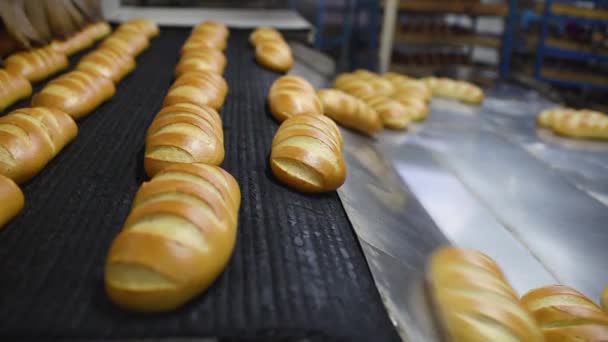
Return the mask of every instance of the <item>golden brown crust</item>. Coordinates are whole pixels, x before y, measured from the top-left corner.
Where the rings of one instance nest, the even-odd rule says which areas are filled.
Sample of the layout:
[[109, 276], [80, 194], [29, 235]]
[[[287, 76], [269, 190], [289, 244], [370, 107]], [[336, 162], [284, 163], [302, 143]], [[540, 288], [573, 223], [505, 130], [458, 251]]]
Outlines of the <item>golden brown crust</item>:
[[294, 61], [291, 49], [287, 43], [281, 40], [264, 40], [256, 45], [255, 52], [256, 61], [263, 66], [271, 70], [279, 72], [288, 72], [293, 66]]
[[601, 303], [602, 309], [606, 312], [608, 312], [608, 286], [604, 288], [604, 289], [601, 296]]
[[519, 302], [514, 290], [510, 287], [498, 266], [492, 259], [477, 251], [450, 247], [444, 247], [433, 253], [428, 274], [432, 297], [434, 303], [444, 331], [451, 340], [456, 341], [544, 341], [543, 335], [534, 320]]
[[104, 40], [99, 46], [101, 48], [109, 49], [119, 54], [127, 54], [133, 57], [137, 56], [149, 46], [149, 40], [144, 34], [126, 30], [119, 31], [117, 30]]
[[19, 213], [22, 209], [24, 205], [24, 197], [21, 189], [10, 179], [0, 174], [0, 203], [3, 203], [0, 207], [0, 228], [1, 228]]
[[412, 120], [417, 121], [424, 120], [428, 116], [429, 108], [423, 97], [416, 95], [412, 95], [406, 92], [398, 92], [392, 96], [392, 99], [399, 102], [405, 108]]
[[258, 27], [250, 34], [249, 39], [250, 44], [254, 47], [261, 42], [267, 40], [281, 40], [284, 38], [279, 31], [273, 28], [269, 27]]
[[148, 39], [152, 38], [156, 36], [160, 33], [160, 30], [156, 23], [148, 19], [142, 18], [137, 18], [126, 21], [118, 27], [117, 31], [124, 31], [137, 33], [142, 34], [148, 38]]
[[210, 107], [201, 107], [197, 110], [179, 105], [164, 107], [153, 121], [147, 132], [144, 165], [147, 175], [152, 177], [161, 170], [173, 164], [184, 163], [203, 163], [217, 166], [223, 162], [224, 156], [223, 136], [221, 119], [215, 110]]
[[109, 49], [99, 48], [82, 57], [76, 68], [78, 70], [82, 70], [110, 79], [114, 82], [117, 83], [125, 76], [134, 70], [135, 66], [135, 61], [133, 57], [127, 54], [119, 54]]
[[445, 97], [455, 99], [462, 102], [473, 104], [481, 104], [484, 98], [484, 94], [482, 89], [471, 83], [463, 81], [454, 80], [447, 78], [442, 78], [428, 77], [423, 80], [431, 90], [434, 96]]
[[341, 125], [361, 132], [368, 135], [374, 134], [382, 129], [382, 121], [376, 110], [368, 105], [364, 102], [348, 94], [336, 89], [322, 89], [317, 92], [318, 96], [321, 100], [323, 106], [324, 114], [331, 118]]
[[25, 98], [30, 96], [32, 92], [32, 86], [28, 80], [20, 75], [10, 73], [0, 68], [0, 112], [20, 99]]
[[224, 102], [228, 89], [227, 83], [219, 74], [209, 71], [190, 71], [184, 73], [171, 85], [162, 105], [167, 106], [180, 103], [191, 103], [200, 106], [209, 106], [216, 110], [220, 109]]
[[114, 84], [110, 79], [97, 75], [85, 70], [74, 70], [58, 77], [49, 82], [41, 91], [32, 97], [32, 105], [55, 108], [67, 113], [71, 116], [77, 119], [85, 116], [113, 96], [116, 90]]
[[554, 133], [564, 136], [585, 139], [608, 139], [608, 115], [600, 112], [585, 110], [577, 110], [569, 108], [558, 107], [542, 111], [537, 118], [537, 124], [541, 127], [552, 129]]
[[217, 22], [207, 21], [198, 25], [193, 29], [191, 34], [182, 47], [181, 50], [182, 55], [200, 50], [201, 48], [214, 49], [222, 51], [226, 48], [229, 31], [226, 25]]
[[[299, 191], [306, 192], [325, 192], [335, 190], [344, 183], [346, 176], [346, 166], [342, 154], [342, 140], [334, 123], [321, 115], [314, 115], [302, 114], [290, 118], [284, 121], [279, 128], [273, 140], [270, 158], [271, 169], [276, 178], [283, 183]], [[334, 126], [324, 131], [318, 127]]]
[[31, 82], [36, 82], [45, 79], [61, 70], [67, 68], [69, 63], [65, 54], [57, 52], [49, 46], [42, 48], [38, 48], [27, 51], [18, 52], [11, 55], [5, 60], [6, 70], [11, 73], [23, 76]]
[[402, 96], [406, 94], [409, 96], [423, 99], [426, 102], [430, 101], [432, 95], [431, 91], [425, 82], [418, 80], [412, 78], [405, 75], [400, 74], [391, 72], [386, 72], [382, 77], [387, 80], [393, 84], [395, 91], [393, 95]]
[[211, 71], [221, 75], [224, 71], [226, 64], [226, 58], [220, 50], [202, 47], [200, 49], [193, 51], [183, 53], [176, 67], [176, 76], [178, 77], [189, 71]]
[[236, 225], [239, 203], [233, 202], [236, 197], [240, 200], [240, 193], [234, 179], [218, 167], [201, 164], [187, 164], [167, 167], [149, 182], [144, 183], [136, 195], [131, 212], [124, 225], [123, 229], [113, 242], [108, 255], [105, 272], [105, 282], [107, 293], [115, 303], [130, 310], [151, 312], [172, 310], [186, 302], [208, 287], [222, 271], [230, 258], [236, 238]]
[[20, 184], [28, 180], [38, 173], [64, 146], [75, 137], [77, 130], [76, 125], [68, 115], [60, 111], [47, 108], [24, 108], [12, 112], [0, 118], [0, 173]]
[[281, 122], [290, 117], [297, 115], [305, 114], [322, 115], [323, 111], [322, 104], [315, 91], [313, 86], [301, 77], [292, 75], [286, 75], [277, 79], [271, 86], [268, 97], [268, 102], [270, 110], [275, 119]]

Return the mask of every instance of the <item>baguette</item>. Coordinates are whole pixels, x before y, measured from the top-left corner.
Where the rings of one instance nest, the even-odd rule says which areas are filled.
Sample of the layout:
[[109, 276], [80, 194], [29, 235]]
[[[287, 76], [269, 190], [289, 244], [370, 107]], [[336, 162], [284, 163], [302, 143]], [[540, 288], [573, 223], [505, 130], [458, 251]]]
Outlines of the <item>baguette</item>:
[[465, 103], [476, 104], [481, 104], [484, 98], [484, 94], [482, 89], [472, 84], [467, 82], [454, 80], [446, 78], [441, 78], [429, 77], [424, 80], [434, 96], [444, 97], [454, 99]]
[[523, 304], [533, 315], [544, 332], [547, 341], [604, 341], [608, 339], [608, 315], [589, 299], [579, 292], [565, 286], [555, 285], [532, 290], [523, 296], [521, 300]]
[[0, 118], [0, 174], [4, 175], [18, 183], [23, 183], [35, 175], [77, 135], [77, 127], [74, 121], [67, 114], [55, 109], [36, 107], [34, 108], [25, 108], [16, 110]]
[[133, 71], [136, 65], [134, 58], [127, 54], [120, 54], [108, 49], [101, 48], [93, 51], [82, 57], [75, 70], [80, 70], [112, 80], [115, 83], [117, 83], [128, 74]]
[[364, 102], [348, 94], [336, 89], [322, 89], [316, 92], [322, 103], [324, 114], [332, 119], [342, 126], [353, 129], [368, 135], [374, 134], [382, 129], [382, 121], [378, 113], [371, 107]]
[[255, 57], [257, 62], [261, 65], [271, 70], [279, 72], [288, 72], [293, 66], [294, 60], [290, 46], [284, 40], [264, 40], [257, 44], [255, 51]]
[[116, 90], [113, 82], [109, 79], [84, 70], [75, 70], [62, 75], [51, 81], [38, 93], [32, 97], [32, 105], [54, 108], [58, 109], [68, 114], [74, 118], [79, 119], [87, 115], [104, 102], [111, 98], [114, 94]]
[[544, 341], [543, 335], [535, 321], [520, 303], [515, 292], [508, 282], [496, 263], [489, 257], [477, 251], [450, 247], [444, 247], [433, 253], [428, 274], [432, 300], [442, 327], [449, 341], [483, 342], [494, 341], [519, 341], [523, 342]]
[[286, 75], [277, 79], [272, 85], [269, 91], [268, 100], [269, 108], [274, 118], [281, 122], [295, 115], [307, 114], [320, 115], [324, 114], [322, 104], [315, 91], [314, 87], [304, 79], [298, 76], [292, 75]]
[[199, 50], [183, 53], [176, 67], [176, 76], [178, 77], [189, 71], [211, 71], [221, 75], [224, 71], [226, 64], [226, 58], [220, 50], [202, 47]]
[[99, 46], [100, 48], [109, 49], [119, 54], [127, 54], [132, 57], [135, 57], [145, 50], [149, 45], [149, 40], [144, 34], [126, 30], [117, 30], [104, 40]]
[[313, 193], [333, 191], [340, 187], [344, 183], [346, 176], [346, 165], [342, 155], [342, 138], [336, 125], [332, 120], [322, 115], [315, 115], [301, 114], [290, 118], [284, 121], [279, 128], [273, 140], [270, 158], [270, 164], [272, 172], [277, 179], [288, 186], [299, 191]]
[[239, 186], [232, 176], [218, 167], [195, 163], [170, 166], [157, 174], [152, 180], [142, 185], [136, 195], [131, 210], [122, 230], [114, 240], [110, 248], [105, 267], [105, 288], [111, 300], [119, 306], [136, 311], [155, 312], [172, 310], [182, 305], [210, 286], [223, 270], [228, 262], [235, 244], [240, 196]]
[[156, 116], [147, 131], [144, 164], [147, 175], [152, 177], [161, 170], [172, 164], [189, 163], [201, 163], [213, 165], [218, 165], [222, 163], [224, 158], [224, 152], [222, 122], [218, 113], [213, 108], [177, 104], [170, 106], [164, 107]]
[[[0, 175], [0, 203], [3, 203], [0, 207], [0, 229], [4, 226], [22, 210], [24, 205], [24, 196], [21, 190], [10, 178]], [[0, 155], [0, 162], [2, 160]]]
[[32, 87], [29, 81], [22, 76], [13, 74], [6, 71], [7, 70], [0, 69], [0, 111], [4, 110], [7, 107], [19, 100], [30, 96], [32, 92]]
[[170, 87], [162, 105], [167, 106], [180, 103], [189, 103], [203, 107], [208, 106], [218, 111], [223, 105], [228, 89], [227, 83], [219, 74], [209, 71], [190, 71], [184, 73], [179, 77], [175, 81]]
[[118, 27], [118, 31], [125, 31], [139, 34], [143, 34], [145, 36], [150, 39], [159, 35], [160, 30], [156, 23], [148, 19], [142, 18], [137, 18], [126, 21]]
[[68, 60], [65, 54], [57, 52], [49, 46], [42, 48], [38, 48], [27, 51], [19, 52], [10, 55], [5, 61], [6, 70], [11, 73], [22, 76], [31, 82], [35, 82], [40, 81], [68, 67]]

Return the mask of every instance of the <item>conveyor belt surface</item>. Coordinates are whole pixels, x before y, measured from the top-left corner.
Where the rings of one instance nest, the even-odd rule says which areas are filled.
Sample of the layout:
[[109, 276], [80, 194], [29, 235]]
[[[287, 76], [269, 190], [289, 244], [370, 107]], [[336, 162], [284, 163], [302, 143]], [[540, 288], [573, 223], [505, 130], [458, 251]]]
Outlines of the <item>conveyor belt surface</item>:
[[243, 197], [235, 252], [225, 272], [207, 292], [176, 312], [154, 315], [131, 314], [116, 308], [106, 297], [103, 287], [103, 268], [107, 251], [128, 213], [131, 200], [141, 182], [145, 180], [142, 163], [145, 130], [158, 110], [172, 79], [179, 49], [189, 30], [164, 28], [161, 34], [137, 60], [137, 70], [120, 83], [114, 98], [80, 122], [78, 137], [35, 178], [24, 186], [26, 206], [23, 212], [0, 232], [0, 340], [35, 340], [47, 337], [69, 340], [82, 339], [101, 339], [200, 337], [204, 336], [266, 341], [280, 339], [387, 341], [399, 340], [384, 308], [351, 225], [336, 192], [317, 196], [302, 195], [279, 185], [270, 174], [267, 161], [272, 138], [278, 126], [266, 111], [265, 98], [271, 83], [279, 75], [257, 67], [245, 31], [232, 31], [227, 51], [228, 65], [225, 75], [231, 91], [221, 112], [224, 124], [226, 156], [223, 166], [238, 179]]

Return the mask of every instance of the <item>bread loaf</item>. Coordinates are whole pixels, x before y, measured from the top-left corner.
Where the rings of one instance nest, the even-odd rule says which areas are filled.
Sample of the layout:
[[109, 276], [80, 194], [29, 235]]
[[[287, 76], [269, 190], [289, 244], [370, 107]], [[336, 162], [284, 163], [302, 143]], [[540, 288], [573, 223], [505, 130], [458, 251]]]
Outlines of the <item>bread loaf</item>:
[[604, 288], [604, 289], [601, 296], [601, 305], [604, 311], [607, 312], [608, 312], [608, 286]]
[[379, 95], [374, 96], [370, 96], [362, 99], [378, 114], [384, 127], [395, 129], [403, 129], [408, 127], [411, 120], [415, 117], [415, 113], [399, 102], [390, 98], [390, 97]]
[[273, 28], [269, 27], [258, 27], [250, 34], [249, 39], [250, 44], [254, 47], [263, 41], [268, 40], [276, 41], [277, 40], [283, 40], [283, 37], [280, 32]]
[[108, 49], [101, 48], [93, 51], [81, 58], [76, 68], [78, 70], [82, 70], [90, 73], [99, 76], [112, 80], [114, 83], [118, 83], [122, 78], [134, 70], [135, 66], [135, 61], [133, 57], [127, 54], [120, 54]]
[[83, 117], [88, 114], [104, 102], [113, 96], [115, 92], [115, 88], [114, 84], [111, 80], [84, 70], [75, 70], [62, 75], [51, 81], [38, 93], [33, 96], [31, 105], [55, 108], [67, 113], [74, 118], [78, 119]]
[[208, 106], [216, 110], [220, 109], [224, 102], [228, 89], [227, 83], [219, 74], [209, 71], [190, 71], [184, 73], [171, 85], [162, 105], [167, 106], [180, 103], [191, 103], [200, 106]]
[[110, 247], [105, 269], [105, 286], [110, 299], [118, 305], [131, 310], [150, 312], [167, 311], [179, 307], [207, 288], [222, 272], [229, 260], [235, 244], [240, 195], [239, 186], [230, 174], [218, 167], [195, 163], [174, 165], [162, 170], [150, 181], [143, 184], [137, 193], [123, 228]]
[[182, 47], [181, 51], [182, 55], [191, 52], [199, 51], [202, 48], [209, 48], [223, 51], [226, 47], [229, 34], [228, 28], [223, 24], [217, 22], [207, 21], [198, 25], [193, 29], [191, 34]]
[[362, 101], [337, 89], [320, 89], [317, 93], [322, 103], [324, 114], [343, 126], [349, 128], [362, 132], [368, 135], [372, 135], [382, 129], [382, 121], [378, 113], [371, 107]]
[[574, 115], [577, 110], [566, 108], [553, 108], [542, 111], [537, 118], [537, 122], [539, 126], [547, 128], [552, 129], [555, 123], [561, 120], [562, 117], [565, 116]]
[[547, 341], [608, 341], [608, 315], [589, 299], [579, 292], [565, 286], [554, 285], [532, 290], [523, 296], [521, 300], [523, 304], [533, 315], [542, 329]]
[[222, 122], [218, 113], [210, 107], [200, 107], [192, 105], [175, 105], [164, 107], [156, 116], [147, 131], [144, 164], [146, 172], [150, 178], [168, 165], [183, 163], [201, 163], [213, 165], [220, 165], [224, 158], [224, 152]]
[[290, 46], [284, 40], [264, 40], [257, 44], [255, 52], [256, 61], [263, 66], [271, 70], [279, 72], [288, 72], [293, 66], [294, 60]]
[[275, 80], [270, 88], [268, 98], [268, 102], [270, 110], [275, 119], [281, 122], [290, 117], [296, 115], [306, 114], [323, 115], [323, 110], [322, 103], [318, 97], [313, 86], [304, 79], [298, 76], [292, 75], [286, 75]]
[[358, 69], [353, 73], [356, 78], [368, 82], [374, 89], [374, 95], [381, 95], [387, 97], [391, 96], [395, 92], [395, 88], [393, 84], [388, 80], [383, 78], [379, 75], [368, 70]]
[[495, 341], [519, 341], [523, 342], [544, 341], [543, 335], [533, 318], [520, 303], [515, 292], [508, 283], [498, 266], [491, 258], [477, 251], [450, 247], [444, 247], [433, 253], [428, 271], [430, 292], [439, 320], [448, 341], [484, 342]]
[[403, 92], [399, 92], [391, 97], [405, 107], [409, 114], [410, 118], [415, 121], [424, 120], [428, 116], [429, 108], [427, 104], [423, 98], [418, 96], [412, 96], [407, 93]]
[[388, 72], [383, 75], [383, 78], [389, 81], [393, 84], [395, 91], [393, 95], [401, 96], [405, 96], [406, 93], [407, 96], [414, 97], [418, 99], [422, 99], [426, 102], [430, 101], [432, 95], [431, 91], [425, 82], [421, 81], [396, 73]]
[[569, 137], [585, 139], [608, 139], [608, 116], [602, 113], [589, 111], [578, 111], [571, 115], [564, 115], [553, 122], [553, 129], [555, 133]]
[[49, 46], [43, 48], [37, 48], [27, 51], [17, 52], [6, 58], [5, 62], [6, 70], [11, 73], [22, 76], [31, 82], [36, 82], [45, 79], [59, 71], [68, 67], [68, 60], [65, 54], [59, 53]]
[[140, 34], [142, 34], [149, 39], [159, 35], [160, 31], [156, 23], [148, 19], [142, 18], [136, 18], [127, 21], [122, 24], [118, 27], [117, 31], [125, 31]]
[[309, 192], [314, 193], [331, 191], [335, 190], [344, 183], [346, 176], [346, 165], [342, 155], [342, 138], [336, 125], [332, 120], [322, 115], [315, 115], [301, 114], [287, 119], [280, 126], [273, 140], [270, 158], [271, 170], [277, 179], [288, 186], [302, 192]]
[[50, 45], [50, 47], [59, 53], [68, 55], [69, 56], [90, 46], [96, 41], [108, 35], [111, 31], [110, 25], [105, 22], [100, 22], [89, 25], [69, 38], [64, 40], [54, 40]]
[[226, 64], [226, 58], [220, 50], [202, 47], [199, 50], [183, 53], [176, 67], [176, 76], [178, 77], [189, 71], [211, 71], [221, 75], [224, 71]]
[[38, 173], [59, 151], [77, 135], [77, 127], [74, 121], [67, 114], [55, 109], [37, 107], [16, 110], [0, 118], [0, 174], [7, 176], [19, 184], [28, 180]]
[[145, 50], [149, 45], [149, 40], [144, 34], [126, 30], [117, 30], [104, 40], [99, 46], [100, 48], [109, 49], [119, 54], [127, 54], [133, 57], [135, 57]]
[[0, 112], [20, 99], [25, 98], [30, 96], [32, 92], [32, 87], [29, 81], [22, 76], [10, 73], [3, 69], [0, 69]]
[[[20, 188], [10, 179], [0, 174], [0, 203], [2, 204], [0, 207], [0, 229], [4, 226], [21, 211], [24, 205], [24, 197]], [[0, 164], [2, 161], [1, 157], [0, 155]], [[0, 145], [0, 151], [2, 148]]]
[[482, 89], [472, 84], [467, 82], [454, 80], [446, 78], [441, 78], [429, 77], [424, 80], [434, 96], [437, 96], [451, 98], [463, 102], [473, 104], [481, 104], [485, 96]]

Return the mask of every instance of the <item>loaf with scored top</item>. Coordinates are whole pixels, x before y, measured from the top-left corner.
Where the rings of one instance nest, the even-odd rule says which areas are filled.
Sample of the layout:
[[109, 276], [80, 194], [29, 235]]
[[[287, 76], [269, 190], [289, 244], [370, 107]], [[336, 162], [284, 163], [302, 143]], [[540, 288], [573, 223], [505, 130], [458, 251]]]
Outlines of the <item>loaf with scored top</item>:
[[382, 77], [389, 81], [393, 84], [395, 90], [393, 95], [399, 95], [403, 96], [406, 94], [409, 96], [424, 100], [426, 102], [430, 101], [432, 97], [432, 93], [431, 91], [425, 82], [415, 79], [411, 78], [407, 76], [392, 72], [386, 72]]
[[521, 300], [524, 306], [532, 313], [545, 335], [546, 341], [608, 341], [608, 315], [598, 306], [580, 292], [565, 286], [554, 285], [538, 288], [530, 291], [523, 296]]
[[136, 18], [127, 21], [123, 23], [119, 26], [117, 30], [131, 32], [145, 35], [149, 39], [159, 35], [160, 30], [156, 23], [148, 19], [142, 18]]
[[288, 186], [302, 192], [315, 193], [332, 191], [337, 189], [344, 183], [346, 176], [346, 166], [342, 153], [342, 138], [338, 128], [332, 120], [323, 115], [300, 114], [289, 118], [282, 123], [273, 139], [270, 158], [270, 164], [272, 172], [277, 179]]
[[189, 71], [211, 71], [221, 75], [224, 71], [226, 64], [226, 57], [220, 50], [211, 48], [202, 47], [197, 50], [183, 53], [176, 67], [176, 76], [178, 77]]
[[161, 170], [173, 164], [188, 163], [203, 163], [213, 165], [218, 165], [222, 163], [224, 158], [224, 144], [221, 117], [212, 107], [200, 106], [184, 103], [164, 107], [156, 116], [147, 131], [144, 164], [147, 175], [152, 177]]
[[414, 112], [399, 102], [383, 95], [377, 95], [365, 97], [362, 100], [377, 112], [383, 126], [388, 128], [397, 129], [402, 129], [407, 128], [410, 122], [414, 117]]
[[60, 150], [76, 136], [78, 129], [73, 119], [65, 113], [51, 108], [34, 107], [18, 109], [0, 118], [0, 174], [4, 175], [18, 183], [22, 183], [28, 180], [38, 173]]
[[191, 103], [200, 106], [208, 106], [218, 111], [222, 106], [228, 91], [228, 85], [221, 75], [214, 72], [203, 70], [205, 71], [189, 71], [184, 73], [174, 81], [170, 87], [162, 105], [167, 106], [180, 103]]
[[149, 40], [144, 34], [127, 30], [117, 30], [101, 42], [98, 48], [109, 49], [119, 54], [127, 54], [133, 57], [135, 57], [145, 50], [149, 45]]
[[127, 54], [120, 54], [109, 49], [99, 48], [82, 57], [76, 68], [78, 70], [83, 70], [95, 75], [110, 79], [115, 83], [117, 83], [124, 77], [135, 69], [136, 64], [134, 58]]
[[209, 48], [222, 51], [226, 49], [229, 31], [225, 24], [211, 21], [207, 21], [198, 25], [193, 29], [191, 34], [182, 46], [181, 51], [182, 55], [186, 53], [198, 51], [202, 48]]
[[474, 250], [451, 247], [443, 247], [433, 253], [431, 259], [427, 275], [431, 297], [439, 321], [448, 341], [478, 342], [501, 341], [517, 341], [524, 342], [545, 341], [542, 332], [532, 317], [521, 304], [515, 292], [496, 263], [486, 255]]
[[249, 39], [250, 44], [255, 47], [258, 44], [265, 40], [271, 40], [275, 41], [278, 40], [282, 40], [283, 38], [282, 34], [277, 30], [273, 28], [269, 27], [258, 27], [250, 34]]
[[[7, 177], [0, 174], [0, 229], [4, 226], [20, 212], [24, 205], [24, 196], [20, 188], [16, 185], [14, 181]], [[0, 155], [0, 163], [2, 158]]]
[[173, 165], [160, 171], [151, 181], [142, 184], [133, 201], [131, 211], [121, 231], [111, 244], [105, 267], [105, 288], [111, 300], [121, 307], [136, 311], [155, 312], [172, 310], [184, 304], [207, 288], [221, 273], [230, 259], [236, 241], [238, 215], [241, 194], [237, 183], [231, 175], [217, 166], [194, 163]]
[[84, 117], [104, 102], [111, 98], [116, 91], [114, 83], [109, 79], [102, 76], [96, 75], [88, 71], [79, 69], [64, 74], [52, 80], [38, 93], [32, 97], [32, 105], [55, 108], [65, 112], [76, 119]]
[[285, 75], [274, 81], [269, 91], [268, 100], [269, 108], [274, 118], [281, 122], [288, 118], [297, 115], [306, 114], [323, 115], [323, 106], [315, 91], [314, 87], [307, 81], [301, 77], [293, 75]]
[[563, 108], [554, 108], [542, 111], [537, 118], [537, 122], [539, 126], [551, 129], [556, 133], [563, 136], [584, 139], [608, 139], [608, 115], [600, 112], [585, 110], [577, 110], [569, 108]]
[[432, 92], [434, 96], [444, 97], [454, 99], [465, 103], [476, 104], [481, 104], [484, 98], [484, 94], [482, 89], [471, 83], [463, 81], [459, 81], [446, 78], [429, 77], [424, 79], [427, 85]]
[[32, 87], [29, 81], [21, 75], [10, 73], [3, 69], [0, 69], [0, 112], [20, 99], [25, 98], [30, 96], [32, 92]]
[[65, 54], [57, 52], [52, 47], [48, 46], [43, 48], [37, 48], [26, 51], [18, 52], [11, 55], [5, 59], [5, 66], [7, 71], [14, 74], [22, 76], [31, 82], [35, 82], [40, 81], [68, 67], [68, 60]]
[[342, 126], [353, 129], [368, 135], [374, 134], [382, 129], [382, 121], [378, 113], [370, 106], [358, 99], [337, 89], [320, 89], [317, 93], [322, 103], [324, 114], [332, 119]]
[[291, 69], [293, 66], [294, 61], [292, 52], [290, 47], [280, 32], [272, 28], [264, 27], [259, 27], [251, 33], [249, 41], [255, 47], [255, 57], [257, 62], [268, 69], [279, 72], [285, 72]]

